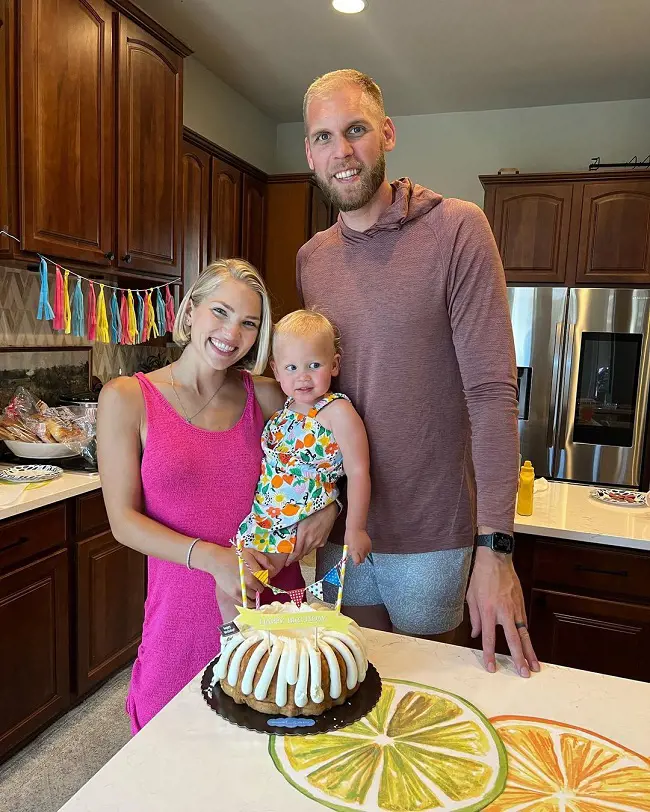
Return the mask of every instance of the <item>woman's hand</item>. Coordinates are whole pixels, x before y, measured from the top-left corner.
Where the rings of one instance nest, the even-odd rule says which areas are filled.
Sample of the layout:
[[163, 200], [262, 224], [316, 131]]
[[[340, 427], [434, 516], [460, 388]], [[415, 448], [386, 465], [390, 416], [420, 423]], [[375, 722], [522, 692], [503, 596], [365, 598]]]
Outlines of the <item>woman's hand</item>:
[[287, 558], [286, 565], [300, 560], [312, 551], [325, 545], [338, 514], [338, 506], [335, 502], [299, 522], [297, 532], [297, 539], [293, 551]]
[[[226, 548], [214, 544], [202, 546], [201, 555], [206, 557], [206, 565], [201, 567], [212, 574], [220, 590], [238, 603], [241, 602], [241, 584], [238, 557], [234, 547]], [[263, 591], [264, 585], [254, 577], [248, 567], [244, 566], [244, 574], [247, 597], [250, 601], [255, 601], [255, 593]], [[244, 554], [255, 552], [255, 570], [268, 569], [270, 563], [265, 555], [258, 551], [251, 551], [247, 549]]]

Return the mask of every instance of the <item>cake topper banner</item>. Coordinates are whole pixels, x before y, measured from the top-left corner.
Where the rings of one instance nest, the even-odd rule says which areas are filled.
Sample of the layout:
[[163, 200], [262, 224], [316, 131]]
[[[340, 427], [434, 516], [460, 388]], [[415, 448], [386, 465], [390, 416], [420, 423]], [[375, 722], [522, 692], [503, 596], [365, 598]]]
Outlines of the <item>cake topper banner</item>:
[[[52, 329], [100, 343], [128, 345], [140, 344], [173, 331], [175, 317], [174, 300], [169, 286], [179, 282], [180, 278], [173, 279], [166, 283], [141, 289], [128, 289], [101, 282], [97, 282], [67, 269], [45, 256], [38, 254], [39, 260], [40, 287], [36, 319], [52, 322]], [[52, 269], [54, 273], [54, 284], [53, 307], [50, 303], [48, 272]], [[5, 230], [0, 229], [0, 233], [20, 243], [19, 239]], [[70, 292], [71, 276], [77, 280], [74, 290]], [[87, 285], [85, 298], [82, 283]]]
[[242, 607], [236, 607], [239, 613], [234, 622], [240, 627], [244, 624], [258, 630], [265, 630], [318, 627], [341, 632], [346, 632], [351, 621], [349, 617], [337, 612], [320, 612], [316, 611], [275, 614], [269, 614]]

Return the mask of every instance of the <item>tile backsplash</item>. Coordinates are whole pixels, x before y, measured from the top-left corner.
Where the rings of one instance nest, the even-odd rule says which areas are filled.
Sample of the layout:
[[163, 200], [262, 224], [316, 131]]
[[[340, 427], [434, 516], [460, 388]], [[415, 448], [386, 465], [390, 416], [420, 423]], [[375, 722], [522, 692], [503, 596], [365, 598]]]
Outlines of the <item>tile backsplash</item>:
[[[50, 322], [37, 320], [36, 316], [40, 286], [40, 279], [37, 273], [0, 266], [0, 347], [48, 347], [89, 346], [88, 338], [80, 338], [53, 331]], [[162, 348], [138, 345], [128, 346], [92, 342], [92, 374], [104, 383], [108, 380], [121, 374], [131, 375], [149, 362], [166, 362], [179, 353], [173, 346]], [[50, 302], [52, 299], [52, 278], [50, 284]]]

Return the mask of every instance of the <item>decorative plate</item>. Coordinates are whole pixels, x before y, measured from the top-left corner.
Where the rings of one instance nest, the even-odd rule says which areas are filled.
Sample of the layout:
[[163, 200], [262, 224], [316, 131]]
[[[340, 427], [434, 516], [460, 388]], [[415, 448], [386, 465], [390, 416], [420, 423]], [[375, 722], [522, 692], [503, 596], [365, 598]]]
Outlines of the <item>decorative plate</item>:
[[591, 493], [592, 498], [607, 504], [629, 507], [647, 508], [646, 498], [646, 494], [642, 492], [632, 490], [613, 488], [596, 488]]
[[17, 465], [8, 468], [0, 469], [0, 479], [6, 482], [21, 483], [43, 482], [55, 479], [61, 476], [63, 471], [60, 467], [49, 465]]

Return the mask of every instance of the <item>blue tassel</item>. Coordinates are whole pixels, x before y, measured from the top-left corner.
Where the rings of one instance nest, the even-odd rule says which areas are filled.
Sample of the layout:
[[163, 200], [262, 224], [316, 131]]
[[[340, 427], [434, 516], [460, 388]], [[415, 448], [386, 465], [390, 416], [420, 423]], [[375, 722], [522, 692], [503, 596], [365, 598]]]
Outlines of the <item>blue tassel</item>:
[[144, 302], [139, 291], [136, 291], [136, 313], [137, 317], [138, 343], [145, 341], [144, 330]]
[[114, 288], [110, 306], [110, 320], [111, 342], [118, 345], [121, 341], [121, 325], [119, 307], [117, 297], [117, 290]]
[[54, 312], [48, 300], [49, 292], [48, 286], [47, 265], [45, 260], [42, 256], [40, 262], [40, 290], [37, 317], [38, 320], [54, 320]]
[[165, 306], [160, 287], [156, 291], [156, 304], [155, 302], [156, 319], [159, 335], [163, 337], [166, 333], [166, 315]]
[[85, 333], [85, 324], [84, 301], [81, 279], [79, 277], [73, 294], [72, 303], [72, 332], [74, 336], [83, 337]]

